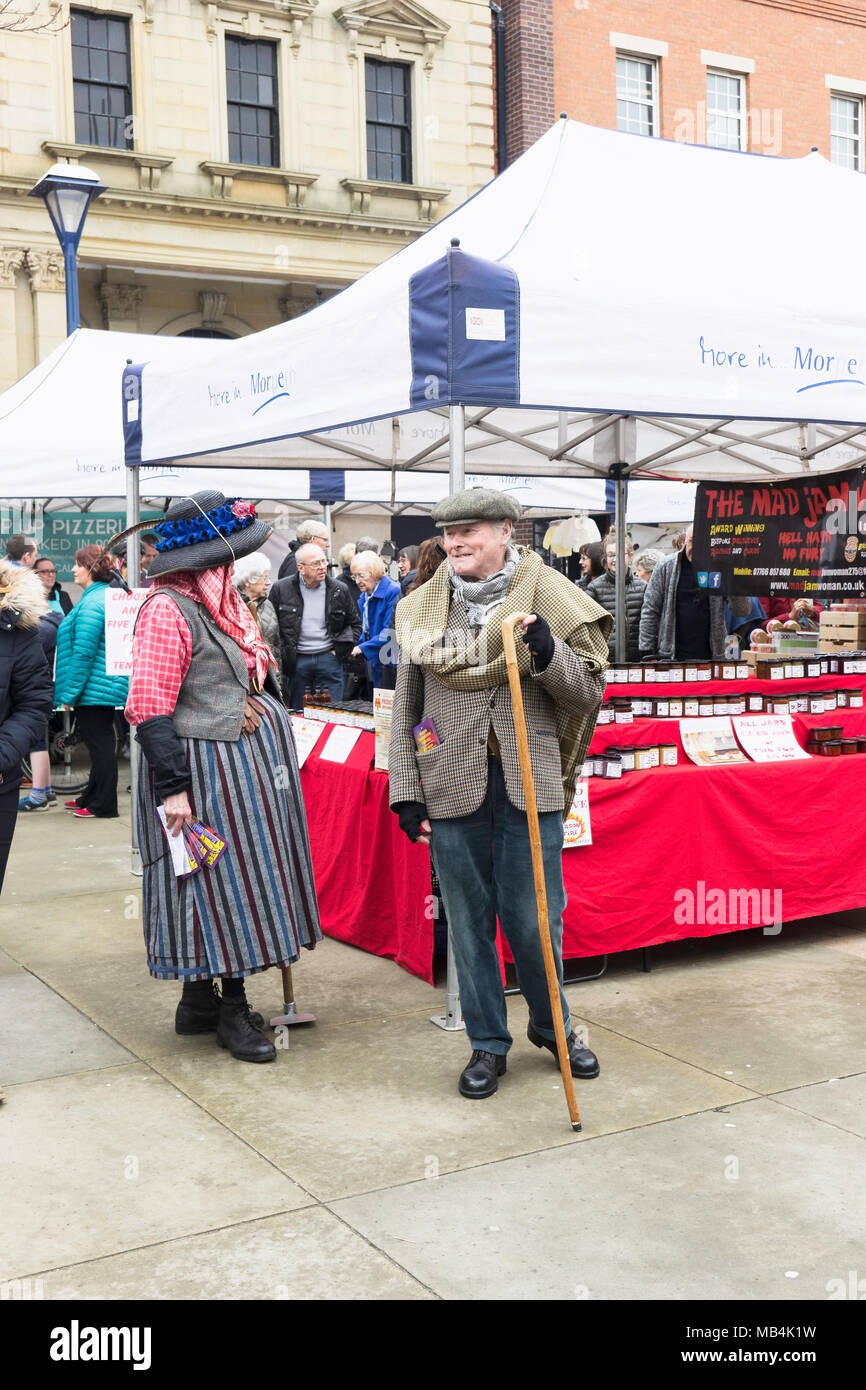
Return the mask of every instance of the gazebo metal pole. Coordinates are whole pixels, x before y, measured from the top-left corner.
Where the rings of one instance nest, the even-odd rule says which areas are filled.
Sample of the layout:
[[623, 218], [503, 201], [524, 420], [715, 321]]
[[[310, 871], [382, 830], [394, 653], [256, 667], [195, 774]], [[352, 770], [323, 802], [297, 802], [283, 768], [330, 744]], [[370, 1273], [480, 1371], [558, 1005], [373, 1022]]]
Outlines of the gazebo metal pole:
[[[143, 872], [139, 844], [137, 816], [137, 797], [140, 761], [140, 748], [131, 730], [129, 742], [131, 801], [131, 873], [141, 877]], [[137, 524], [140, 520], [139, 472], [137, 466], [128, 466], [126, 470], [126, 527]], [[137, 588], [140, 582], [140, 562], [139, 539], [136, 533], [127, 539], [127, 583], [131, 590]]]
[[463, 490], [465, 486], [465, 406], [461, 404], [449, 406], [449, 493], [453, 494]]
[[626, 546], [625, 457], [625, 439], [626, 421], [624, 416], [616, 421], [616, 462], [614, 466], [615, 488], [616, 565], [615, 582], [616, 628], [615, 650], [617, 663], [627, 661], [626, 565]]
[[[465, 461], [465, 408], [462, 404], [449, 406], [449, 494], [462, 491], [465, 485], [464, 465]], [[447, 946], [447, 961], [445, 1014], [431, 1016], [431, 1022], [447, 1031], [463, 1030], [464, 1026], [460, 1004], [458, 980], [449, 927]]]

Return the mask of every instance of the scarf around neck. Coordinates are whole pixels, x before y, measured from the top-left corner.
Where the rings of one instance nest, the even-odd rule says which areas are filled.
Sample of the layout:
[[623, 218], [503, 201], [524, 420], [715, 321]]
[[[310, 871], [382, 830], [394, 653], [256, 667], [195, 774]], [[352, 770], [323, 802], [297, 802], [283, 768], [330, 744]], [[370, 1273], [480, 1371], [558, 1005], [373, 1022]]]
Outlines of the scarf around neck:
[[[614, 624], [610, 614], [563, 575], [545, 565], [537, 554], [523, 547], [514, 547], [517, 560], [505, 595], [491, 619], [461, 642], [459, 633], [447, 630], [452, 588], [447, 565], [442, 564], [425, 584], [402, 599], [396, 607], [395, 623], [401, 661], [408, 660], [455, 691], [483, 690], [509, 683], [501, 630], [502, 619], [517, 612], [536, 613], [547, 621], [554, 637], [566, 643], [594, 672], [603, 672], [608, 664], [607, 637]], [[596, 714], [576, 715], [556, 703], [555, 722], [559, 742], [566, 814], [571, 806], [577, 777], [594, 731]], [[531, 676], [529, 648], [518, 638], [515, 645], [521, 679]]]
[[464, 579], [456, 574], [448, 563], [448, 577], [455, 599], [462, 601], [466, 611], [467, 620], [471, 628], [481, 628], [501, 604], [507, 591], [520, 557], [514, 546], [509, 544], [506, 552], [505, 565], [495, 573], [481, 580]]
[[270, 664], [276, 665], [270, 650], [263, 638], [253, 615], [231, 581], [231, 565], [197, 571], [177, 571], [155, 579], [151, 588], [175, 590], [205, 607], [220, 629], [240, 647], [256, 689], [262, 690]]

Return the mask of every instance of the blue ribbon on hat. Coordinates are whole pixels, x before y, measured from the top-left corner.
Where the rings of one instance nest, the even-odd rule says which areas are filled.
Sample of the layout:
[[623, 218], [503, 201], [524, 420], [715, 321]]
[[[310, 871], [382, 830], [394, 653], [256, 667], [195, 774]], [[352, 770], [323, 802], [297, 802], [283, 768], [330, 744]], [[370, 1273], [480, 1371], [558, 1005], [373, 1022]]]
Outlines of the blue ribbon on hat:
[[192, 545], [214, 538], [215, 532], [224, 537], [246, 528], [257, 519], [253, 514], [239, 519], [233, 512], [233, 503], [229, 502], [193, 518], [158, 523], [156, 528], [161, 536], [155, 548], [161, 553]]

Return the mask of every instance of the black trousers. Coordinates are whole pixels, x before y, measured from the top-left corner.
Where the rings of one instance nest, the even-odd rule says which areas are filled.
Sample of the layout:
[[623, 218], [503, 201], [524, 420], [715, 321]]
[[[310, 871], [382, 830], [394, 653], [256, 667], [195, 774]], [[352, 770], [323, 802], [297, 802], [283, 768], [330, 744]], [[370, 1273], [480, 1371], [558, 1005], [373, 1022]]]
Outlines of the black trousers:
[[19, 783], [17, 778], [12, 786], [0, 785], [0, 890], [1, 892], [13, 836], [18, 809], [18, 804], [20, 793]]
[[74, 708], [82, 738], [91, 757], [91, 767], [87, 785], [77, 800], [78, 806], [88, 810], [96, 817], [116, 817], [118, 813], [117, 788], [117, 763], [115, 749], [114, 718], [115, 710], [110, 706], [89, 706], [79, 705]]

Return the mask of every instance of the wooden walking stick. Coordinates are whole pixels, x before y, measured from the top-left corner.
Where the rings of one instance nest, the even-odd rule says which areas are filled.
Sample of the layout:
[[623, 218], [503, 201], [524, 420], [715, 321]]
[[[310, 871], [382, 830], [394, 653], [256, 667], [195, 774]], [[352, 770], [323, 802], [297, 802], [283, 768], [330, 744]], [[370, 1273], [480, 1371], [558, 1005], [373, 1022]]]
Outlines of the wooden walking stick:
[[515, 626], [528, 618], [530, 614], [515, 614], [502, 619], [502, 633], [517, 741], [519, 762], [525, 797], [539, 930], [555, 1034], [557, 1053], [572, 1129], [580, 1132], [581, 1122], [574, 1090], [561, 1007], [560, 992], [550, 934], [540, 831], [514, 634]]

